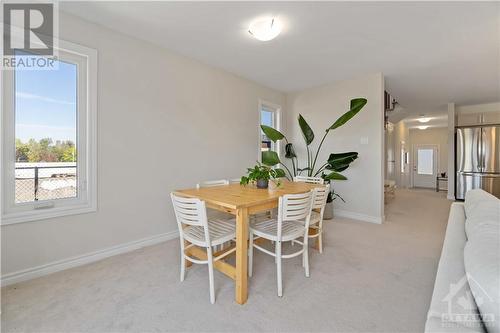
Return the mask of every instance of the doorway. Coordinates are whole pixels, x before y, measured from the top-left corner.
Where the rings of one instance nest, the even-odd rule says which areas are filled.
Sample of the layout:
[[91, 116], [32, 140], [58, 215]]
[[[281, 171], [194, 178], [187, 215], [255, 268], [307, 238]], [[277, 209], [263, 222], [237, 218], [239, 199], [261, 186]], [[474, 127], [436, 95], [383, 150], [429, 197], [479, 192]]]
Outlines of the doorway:
[[414, 146], [413, 171], [413, 187], [431, 188], [435, 188], [439, 162], [438, 159], [439, 154], [438, 153], [439, 149], [438, 145], [419, 144]]

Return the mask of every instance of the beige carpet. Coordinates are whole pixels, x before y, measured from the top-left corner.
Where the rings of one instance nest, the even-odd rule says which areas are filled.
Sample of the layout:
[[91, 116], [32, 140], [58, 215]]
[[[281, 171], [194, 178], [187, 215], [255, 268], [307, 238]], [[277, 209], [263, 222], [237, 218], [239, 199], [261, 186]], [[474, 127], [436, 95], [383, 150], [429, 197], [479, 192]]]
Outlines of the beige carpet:
[[2, 332], [85, 332], [220, 331], [234, 332], [238, 331], [385, 332], [422, 332], [431, 295], [450, 204], [442, 193], [420, 190], [399, 190], [396, 196], [386, 207], [386, 224], [378, 225], [339, 218], [327, 223], [324, 255], [311, 251], [311, 277], [305, 279], [300, 258], [288, 259], [284, 265], [284, 297], [276, 297], [275, 266], [271, 257], [260, 254], [255, 256], [254, 276], [249, 283], [249, 301], [243, 306], [235, 304], [233, 283], [221, 274], [216, 272], [216, 305], [209, 304], [207, 266], [196, 265], [189, 271], [185, 282], [179, 283], [179, 248], [177, 240], [107, 259], [102, 261], [11, 286], [2, 289]]

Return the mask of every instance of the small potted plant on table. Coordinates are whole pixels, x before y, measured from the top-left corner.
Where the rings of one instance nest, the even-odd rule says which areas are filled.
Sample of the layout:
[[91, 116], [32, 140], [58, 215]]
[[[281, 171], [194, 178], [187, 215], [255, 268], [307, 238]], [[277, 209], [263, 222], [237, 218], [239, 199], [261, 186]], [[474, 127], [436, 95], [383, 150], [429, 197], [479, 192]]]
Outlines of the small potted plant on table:
[[274, 169], [258, 162], [253, 168], [248, 168], [247, 170], [248, 176], [241, 176], [240, 184], [245, 185], [251, 183], [255, 183], [258, 188], [263, 189], [267, 189], [269, 186], [269, 180], [273, 181], [277, 185], [275, 186], [280, 186], [279, 178], [285, 176], [284, 170], [278, 168]]

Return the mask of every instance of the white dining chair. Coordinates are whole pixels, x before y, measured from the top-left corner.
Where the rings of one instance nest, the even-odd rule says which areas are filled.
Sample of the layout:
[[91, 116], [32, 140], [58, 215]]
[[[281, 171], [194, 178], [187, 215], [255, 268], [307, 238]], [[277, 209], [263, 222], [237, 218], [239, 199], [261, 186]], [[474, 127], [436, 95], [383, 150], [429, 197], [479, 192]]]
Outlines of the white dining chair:
[[[255, 248], [262, 252], [275, 257], [275, 261], [277, 268], [277, 280], [278, 296], [282, 297], [282, 259], [292, 258], [297, 256], [302, 255], [303, 266], [305, 270], [305, 276], [309, 278], [308, 241], [308, 230], [310, 222], [312, 203], [314, 199], [314, 191], [301, 194], [290, 194], [279, 197], [278, 215], [277, 219], [270, 219], [251, 223], [249, 230], [249, 256], [248, 260], [249, 266], [249, 276], [252, 276], [253, 270], [253, 249]], [[282, 255], [282, 243], [293, 240], [303, 246], [300, 250], [290, 254]], [[254, 236], [272, 241], [275, 245], [275, 252], [270, 251], [258, 245], [254, 244]]]
[[[220, 179], [222, 180], [217, 180], [203, 181], [199, 183], [195, 184], [197, 189], [211, 187], [229, 185], [230, 181], [229, 181], [225, 179]], [[216, 210], [208, 208], [208, 217], [211, 219], [224, 219], [230, 221], [235, 219], [230, 214]], [[226, 244], [223, 243], [218, 245], [213, 248], [216, 250], [222, 250]]]
[[[179, 231], [181, 252], [181, 265], [180, 280], [184, 282], [186, 267], [186, 260], [198, 264], [208, 264], [209, 276], [210, 298], [211, 304], [215, 303], [215, 298], [213, 268], [215, 262], [225, 257], [235, 251], [235, 247], [214, 258], [212, 248], [213, 247], [235, 239], [235, 224], [225, 220], [208, 220], [207, 218], [205, 202], [195, 198], [184, 198], [171, 193], [171, 197], [177, 221]], [[189, 256], [185, 251], [194, 246], [206, 249], [207, 256], [207, 260], [200, 260]], [[185, 246], [185, 241], [189, 242], [189, 245]]]
[[[324, 179], [320, 177], [300, 176], [295, 176], [293, 179], [294, 182], [301, 182], [313, 184], [324, 184]], [[314, 209], [312, 212], [311, 220], [311, 224], [312, 223], [313, 216], [316, 220], [317, 218], [317, 214], [316, 216]], [[292, 242], [292, 245], [296, 244], [294, 243], [296, 242]], [[314, 236], [317, 237], [319, 236]]]
[[318, 187], [314, 189], [314, 199], [312, 205], [312, 209], [308, 237], [311, 238], [318, 238], [318, 249], [321, 254], [323, 251], [323, 244], [322, 240], [323, 230], [323, 217], [330, 188], [330, 184], [327, 184], [323, 187]]
[[212, 187], [217, 186], [228, 185], [229, 183], [229, 181], [225, 179], [221, 179], [223, 180], [215, 180], [207, 181], [203, 181], [197, 184], [196, 183], [196, 188]]
[[314, 184], [324, 184], [324, 179], [320, 177], [299, 176], [298, 176], [295, 176], [293, 179], [294, 182], [302, 182]]

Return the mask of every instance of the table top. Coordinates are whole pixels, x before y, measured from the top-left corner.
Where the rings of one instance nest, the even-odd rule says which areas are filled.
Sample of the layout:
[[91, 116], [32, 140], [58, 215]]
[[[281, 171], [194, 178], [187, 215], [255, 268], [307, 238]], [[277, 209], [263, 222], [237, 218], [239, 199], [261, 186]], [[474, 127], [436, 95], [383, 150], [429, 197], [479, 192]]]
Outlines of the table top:
[[275, 185], [270, 182], [269, 189], [259, 189], [254, 185], [248, 185], [244, 186], [239, 184], [231, 184], [211, 187], [175, 190], [175, 193], [182, 196], [199, 198], [204, 201], [232, 209], [237, 209], [261, 204], [273, 201], [286, 194], [295, 194], [307, 192], [314, 188], [323, 185], [298, 182], [292, 182], [284, 180], [279, 188], [271, 188]]

